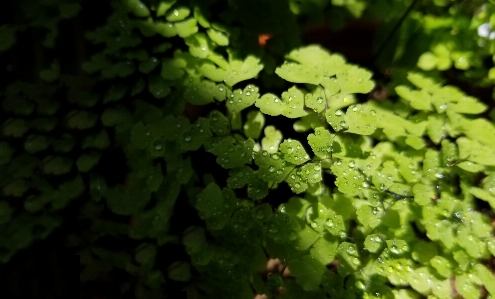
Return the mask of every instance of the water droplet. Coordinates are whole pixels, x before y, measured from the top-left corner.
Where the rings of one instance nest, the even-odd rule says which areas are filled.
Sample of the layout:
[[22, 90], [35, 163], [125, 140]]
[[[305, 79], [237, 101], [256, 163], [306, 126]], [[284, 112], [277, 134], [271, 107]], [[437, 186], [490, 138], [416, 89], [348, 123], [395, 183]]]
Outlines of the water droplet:
[[318, 101], [319, 104], [322, 104], [323, 102], [323, 98], [321, 97], [319, 97], [317, 101]]
[[157, 144], [156, 146], [155, 144], [155, 150], [159, 151], [160, 150], [162, 149], [162, 145], [161, 144]]
[[233, 104], [235, 102], [232, 100], [233, 99], [229, 100], [229, 104]]
[[375, 110], [371, 110], [370, 113], [371, 116], [375, 116], [376, 115], [376, 111]]
[[294, 188], [299, 188], [302, 186], [298, 183], [297, 182], [294, 186], [296, 187]]
[[332, 228], [334, 225], [333, 220], [330, 219], [326, 221], [325, 225], [328, 227]]
[[184, 141], [189, 142], [191, 141], [191, 137], [190, 136], [186, 136], [184, 139]]
[[242, 101], [242, 99], [240, 97], [238, 100], [238, 103], [241, 103]]
[[340, 110], [341, 109], [337, 110], [336, 109], [335, 114], [336, 116], [340, 116], [344, 113]]
[[246, 93], [247, 96], [250, 96], [251, 94], [250, 90], [249, 92], [248, 90]]
[[278, 154], [273, 154], [272, 157], [274, 160], [278, 160], [279, 158]]
[[277, 103], [279, 102], [279, 99], [277, 98], [276, 97], [274, 101]]
[[219, 86], [219, 91], [222, 92], [224, 91], [224, 87], [223, 86]]
[[267, 151], [263, 151], [262, 154], [264, 157], [268, 156], [268, 152]]
[[271, 174], [272, 173], [276, 170], [275, 169], [272, 165], [271, 168], [270, 166], [268, 170]]
[[358, 109], [357, 105], [356, 107], [355, 105], [352, 109], [352, 111], [356, 112]]
[[341, 127], [346, 127], [346, 122], [345, 121], [341, 121], [340, 124]]

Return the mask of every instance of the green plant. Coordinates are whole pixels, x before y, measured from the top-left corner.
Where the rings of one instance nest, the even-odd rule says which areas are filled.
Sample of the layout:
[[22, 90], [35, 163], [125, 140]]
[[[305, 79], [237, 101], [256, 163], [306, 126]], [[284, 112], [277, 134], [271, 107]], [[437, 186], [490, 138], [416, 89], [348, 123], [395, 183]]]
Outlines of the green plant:
[[[24, 17], [20, 21], [0, 27], [1, 56], [13, 58], [4, 73], [17, 74], [16, 50], [26, 45], [15, 41], [28, 28], [38, 33], [41, 26], [49, 29], [43, 41], [42, 61], [22, 77], [2, 75], [2, 139], [0, 143], [0, 230], [0, 261], [5, 262], [37, 238], [46, 238], [57, 226], [72, 224], [66, 246], [81, 256], [83, 283], [121, 274], [128, 278], [116, 282], [123, 297], [162, 298], [184, 289], [194, 298], [252, 298], [258, 293], [273, 298], [475, 298], [495, 296], [495, 282], [490, 265], [495, 254], [495, 241], [491, 224], [495, 202], [495, 126], [492, 94], [480, 100], [465, 93], [479, 90], [493, 92], [494, 80], [495, 39], [477, 34], [479, 26], [495, 28], [493, 1], [454, 2], [444, 1], [259, 1], [112, 1], [107, 14], [98, 15], [98, 21], [84, 29], [87, 42], [74, 51], [92, 55], [68, 59], [55, 51], [65, 40], [56, 36], [64, 21], [96, 8], [73, 1], [45, 1], [32, 8], [27, 0], [11, 7]], [[344, 57], [315, 45], [303, 45], [298, 35], [308, 20], [328, 20], [338, 25], [362, 16], [373, 18], [382, 25], [373, 67], [377, 79], [389, 93], [387, 99], [375, 100], [373, 72], [345, 61]], [[279, 258], [291, 275], [273, 274], [264, 280], [260, 274], [269, 258]], [[272, 36], [263, 47], [257, 40], [262, 34]], [[474, 86], [467, 92], [447, 83]], [[383, 15], [383, 7], [389, 7], [389, 14]], [[390, 69], [382, 77], [379, 69]], [[419, 36], [422, 41], [411, 47]]]

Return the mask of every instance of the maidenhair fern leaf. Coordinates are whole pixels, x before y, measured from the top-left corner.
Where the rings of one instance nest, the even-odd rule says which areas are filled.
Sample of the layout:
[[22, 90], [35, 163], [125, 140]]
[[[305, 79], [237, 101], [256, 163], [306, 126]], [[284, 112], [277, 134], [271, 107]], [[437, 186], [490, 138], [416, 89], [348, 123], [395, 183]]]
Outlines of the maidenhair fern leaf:
[[254, 104], [259, 98], [259, 88], [253, 85], [249, 84], [243, 90], [239, 89], [234, 90], [228, 93], [226, 103], [227, 101], [227, 108], [231, 114], [236, 114], [248, 107]]
[[251, 79], [257, 76], [259, 72], [263, 69], [263, 65], [261, 64], [259, 59], [249, 54], [244, 60], [238, 60], [231, 57], [229, 61], [229, 65], [224, 81], [227, 85], [232, 87], [239, 82], [246, 80]]
[[365, 204], [360, 206], [357, 210], [357, 217], [360, 223], [367, 227], [374, 228], [378, 226], [383, 213], [380, 208], [376, 207], [372, 207], [368, 205]]
[[325, 113], [326, 119], [327, 121], [332, 127], [336, 132], [342, 131], [347, 129], [347, 124], [345, 120], [345, 113], [340, 109], [327, 109]]
[[43, 171], [48, 174], [52, 174], [57, 175], [68, 173], [71, 169], [73, 164], [73, 161], [67, 158], [59, 156], [49, 156], [43, 160]]
[[299, 165], [304, 163], [308, 161], [309, 157], [301, 143], [297, 140], [291, 139], [286, 139], [280, 146], [280, 151], [283, 155], [283, 158], [287, 161], [295, 165]]
[[265, 119], [264, 114], [258, 111], [254, 110], [248, 113], [247, 116], [246, 122], [245, 122], [243, 127], [243, 131], [246, 136], [246, 137], [251, 138], [255, 140], [258, 139], [264, 126], [265, 122]]
[[250, 178], [248, 185], [248, 197], [255, 200], [259, 200], [267, 196], [268, 194], [268, 183], [260, 179], [255, 175], [254, 176]]
[[273, 116], [283, 115], [289, 118], [300, 118], [309, 114], [304, 109], [304, 96], [303, 92], [299, 89], [294, 86], [287, 91], [282, 93], [282, 97], [280, 98], [272, 93], [265, 94], [259, 99], [256, 102], [256, 107], [260, 108], [261, 112]]
[[[194, 78], [186, 85], [186, 89], [183, 95], [186, 100], [190, 103], [194, 105], [205, 105], [211, 103], [215, 100], [215, 93], [218, 93], [218, 88], [215, 83], [209, 80], [201, 80], [198, 78]], [[222, 93], [219, 95], [223, 98], [225, 94]]]
[[123, 188], [125, 187], [115, 187], [107, 190], [106, 196], [106, 201], [109, 207], [115, 214], [122, 215], [129, 215], [137, 213], [142, 210], [146, 206], [150, 199], [150, 193], [144, 190], [140, 191], [130, 191]]
[[348, 165], [343, 165], [345, 164], [340, 161], [334, 162], [331, 168], [333, 173], [337, 174], [337, 178], [335, 183], [338, 188], [342, 193], [353, 196], [361, 193], [363, 188], [369, 186], [361, 172], [355, 168], [355, 162], [350, 161]]
[[481, 165], [491, 166], [495, 166], [495, 159], [492, 157], [495, 157], [495, 148], [483, 145], [477, 141], [469, 139], [465, 137], [461, 137], [456, 140], [459, 150], [459, 158], [468, 160], [472, 162], [477, 163]]
[[200, 117], [195, 123], [190, 125], [188, 130], [184, 131], [179, 138], [179, 142], [182, 150], [187, 151], [191, 151], [199, 149], [212, 135], [209, 125], [209, 121], [205, 118]]
[[310, 255], [318, 260], [321, 264], [326, 265], [331, 263], [334, 259], [337, 252], [338, 240], [334, 237], [330, 235], [326, 234], [324, 236], [319, 238], [313, 245], [310, 251]]
[[316, 112], [321, 112], [326, 108], [328, 104], [323, 89], [319, 86], [311, 93], [307, 93], [305, 96], [305, 105], [309, 108], [313, 109], [315, 113]]
[[316, 127], [314, 134], [308, 134], [308, 142], [312, 149], [315, 154], [322, 159], [330, 158], [333, 152], [338, 152], [340, 147], [339, 145], [333, 142], [333, 138], [329, 131], [322, 127]]
[[277, 153], [270, 154], [266, 151], [260, 151], [255, 154], [255, 162], [259, 169], [257, 172], [258, 177], [263, 180], [269, 182], [281, 182], [294, 167], [291, 163], [286, 161], [285, 157]]
[[90, 152], [88, 153], [84, 153], [77, 159], [76, 163], [78, 170], [82, 172], [86, 172], [90, 170], [99, 162], [101, 155], [100, 153], [94, 152]]
[[325, 123], [323, 119], [317, 114], [313, 113], [308, 115], [301, 118], [295, 122], [294, 123], [293, 127], [296, 132], [305, 132], [311, 130], [309, 129], [314, 129], [325, 125]]
[[251, 168], [247, 166], [243, 166], [229, 170], [229, 177], [227, 180], [227, 185], [229, 188], [236, 189], [244, 187], [245, 185], [249, 183], [250, 179], [254, 176], [254, 170]]
[[193, 18], [190, 18], [183, 21], [173, 23], [177, 31], [177, 33], [180, 37], [185, 38], [198, 32], [197, 20]]
[[369, 252], [376, 253], [384, 247], [384, 243], [382, 239], [379, 235], [375, 234], [370, 234], [368, 235], [367, 235], [365, 240], [364, 243], [364, 248], [366, 248]]
[[321, 282], [322, 277], [326, 269], [319, 260], [314, 257], [310, 255], [306, 255], [301, 259], [297, 259], [290, 262], [289, 266], [291, 270], [291, 274], [295, 277], [297, 282], [302, 286], [304, 290], [308, 291], [317, 289]]
[[355, 93], [368, 93], [374, 88], [374, 84], [371, 80], [372, 73], [364, 69], [360, 68], [356, 66], [351, 66], [342, 71], [338, 72], [336, 76], [340, 87], [340, 92], [344, 94]]
[[209, 122], [211, 130], [215, 135], [222, 136], [228, 135], [230, 132], [230, 123], [227, 117], [216, 109], [209, 114]]
[[278, 152], [279, 148], [279, 145], [283, 137], [281, 131], [277, 130], [274, 126], [266, 126], [264, 130], [265, 137], [261, 140], [262, 149], [268, 152], [269, 153], [274, 153]]
[[418, 110], [431, 111], [433, 110], [431, 104], [431, 95], [427, 91], [423, 90], [418, 91], [412, 90], [405, 86], [399, 86], [394, 89], [400, 97], [410, 102], [410, 106]]
[[379, 120], [376, 111], [371, 108], [367, 105], [363, 105], [357, 104], [349, 107], [346, 112], [344, 117], [346, 124], [347, 132], [362, 135], [370, 135], [376, 130]]
[[210, 152], [217, 156], [217, 162], [221, 167], [229, 169], [241, 166], [250, 162], [252, 157], [252, 153], [254, 145], [254, 141], [250, 139], [240, 142], [231, 136], [227, 136], [220, 139], [212, 147], [207, 149]]
[[307, 190], [308, 186], [307, 179], [303, 177], [299, 169], [293, 169], [289, 174], [286, 179], [286, 181], [289, 185], [292, 191], [297, 194], [301, 193]]
[[338, 267], [339, 275], [344, 277], [353, 273], [361, 266], [361, 262], [359, 258], [359, 251], [355, 244], [347, 242], [342, 242], [339, 246], [337, 252], [337, 256], [339, 259], [339, 263]]
[[185, 43], [189, 46], [189, 52], [190, 52], [192, 56], [200, 58], [207, 58], [209, 54], [209, 53], [213, 48], [213, 46], [211, 42], [204, 33], [196, 33], [184, 39]]

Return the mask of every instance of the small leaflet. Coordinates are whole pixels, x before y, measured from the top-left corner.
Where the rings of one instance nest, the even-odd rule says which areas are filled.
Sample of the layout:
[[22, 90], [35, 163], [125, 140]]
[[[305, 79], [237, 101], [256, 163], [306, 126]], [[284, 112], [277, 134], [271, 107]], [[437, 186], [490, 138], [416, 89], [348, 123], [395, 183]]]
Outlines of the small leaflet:
[[254, 144], [254, 140], [250, 139], [240, 142], [230, 135], [223, 137], [213, 145], [213, 147], [206, 149], [210, 152], [217, 156], [216, 160], [219, 165], [224, 168], [228, 169], [238, 167], [248, 163], [251, 161]]
[[258, 177], [264, 181], [269, 182], [282, 182], [287, 175], [294, 167], [294, 165], [287, 161], [283, 156], [278, 153], [269, 154], [267, 151], [260, 151], [255, 154], [254, 160], [256, 164], [259, 168], [257, 172]]
[[226, 99], [227, 108], [231, 114], [236, 114], [254, 104], [259, 98], [259, 88], [249, 83], [244, 89], [238, 89], [231, 91], [233, 92], [228, 92]]
[[264, 115], [260, 111], [254, 110], [248, 112], [246, 121], [245, 122], [243, 127], [243, 131], [246, 136], [247, 137], [256, 140], [258, 139], [264, 126], [265, 126], [265, 119]]
[[263, 65], [261, 64], [259, 59], [249, 54], [243, 61], [234, 59], [230, 56], [229, 62], [229, 66], [226, 71], [226, 75], [224, 81], [227, 85], [231, 87], [240, 82], [246, 80], [251, 79], [257, 76], [259, 72], [263, 69]]
[[310, 158], [306, 152], [300, 141], [293, 139], [286, 139], [279, 147], [280, 151], [283, 155], [283, 158], [287, 161], [295, 165], [300, 165], [308, 161]]
[[294, 86], [287, 91], [283, 92], [281, 98], [271, 93], [265, 94], [259, 99], [257, 100], [255, 105], [265, 114], [269, 115], [274, 116], [282, 115], [289, 118], [299, 118], [308, 115], [308, 113], [305, 109], [304, 102], [304, 93], [296, 87]]
[[351, 105], [347, 110], [344, 117], [346, 124], [347, 132], [362, 135], [370, 135], [376, 130], [378, 122], [379, 122], [377, 112], [367, 105], [356, 104], [358, 105]]

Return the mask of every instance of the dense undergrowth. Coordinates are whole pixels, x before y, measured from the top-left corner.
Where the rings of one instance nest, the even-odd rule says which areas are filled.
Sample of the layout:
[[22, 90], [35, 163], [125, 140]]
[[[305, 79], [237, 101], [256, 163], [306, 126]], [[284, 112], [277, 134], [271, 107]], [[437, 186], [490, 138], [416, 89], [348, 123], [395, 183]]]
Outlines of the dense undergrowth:
[[[201, 1], [117, 0], [103, 4], [97, 1], [44, 0], [11, 2], [1, 13], [7, 24], [0, 25], [0, 59], [6, 62], [0, 74], [2, 102], [0, 152], [0, 262], [6, 263], [21, 249], [62, 230], [67, 251], [80, 255], [82, 288], [89, 294], [96, 284], [104, 284], [115, 298], [174, 298], [182, 290], [191, 298], [252, 298], [261, 293], [270, 298], [491, 298], [495, 293], [495, 282], [492, 272], [495, 243], [493, 228], [495, 197], [495, 32], [495, 2], [487, 1], [312, 0]], [[331, 48], [303, 42], [316, 25], [330, 26], [329, 35], [361, 23], [374, 25], [374, 45], [362, 51], [374, 55], [356, 57], [355, 44], [336, 44], [337, 40], [321, 40]], [[282, 272], [261, 275], [269, 258], [282, 260]], [[347, 62], [345, 48], [355, 52], [349, 56], [362, 65]], [[332, 52], [332, 42], [342, 53]]]

